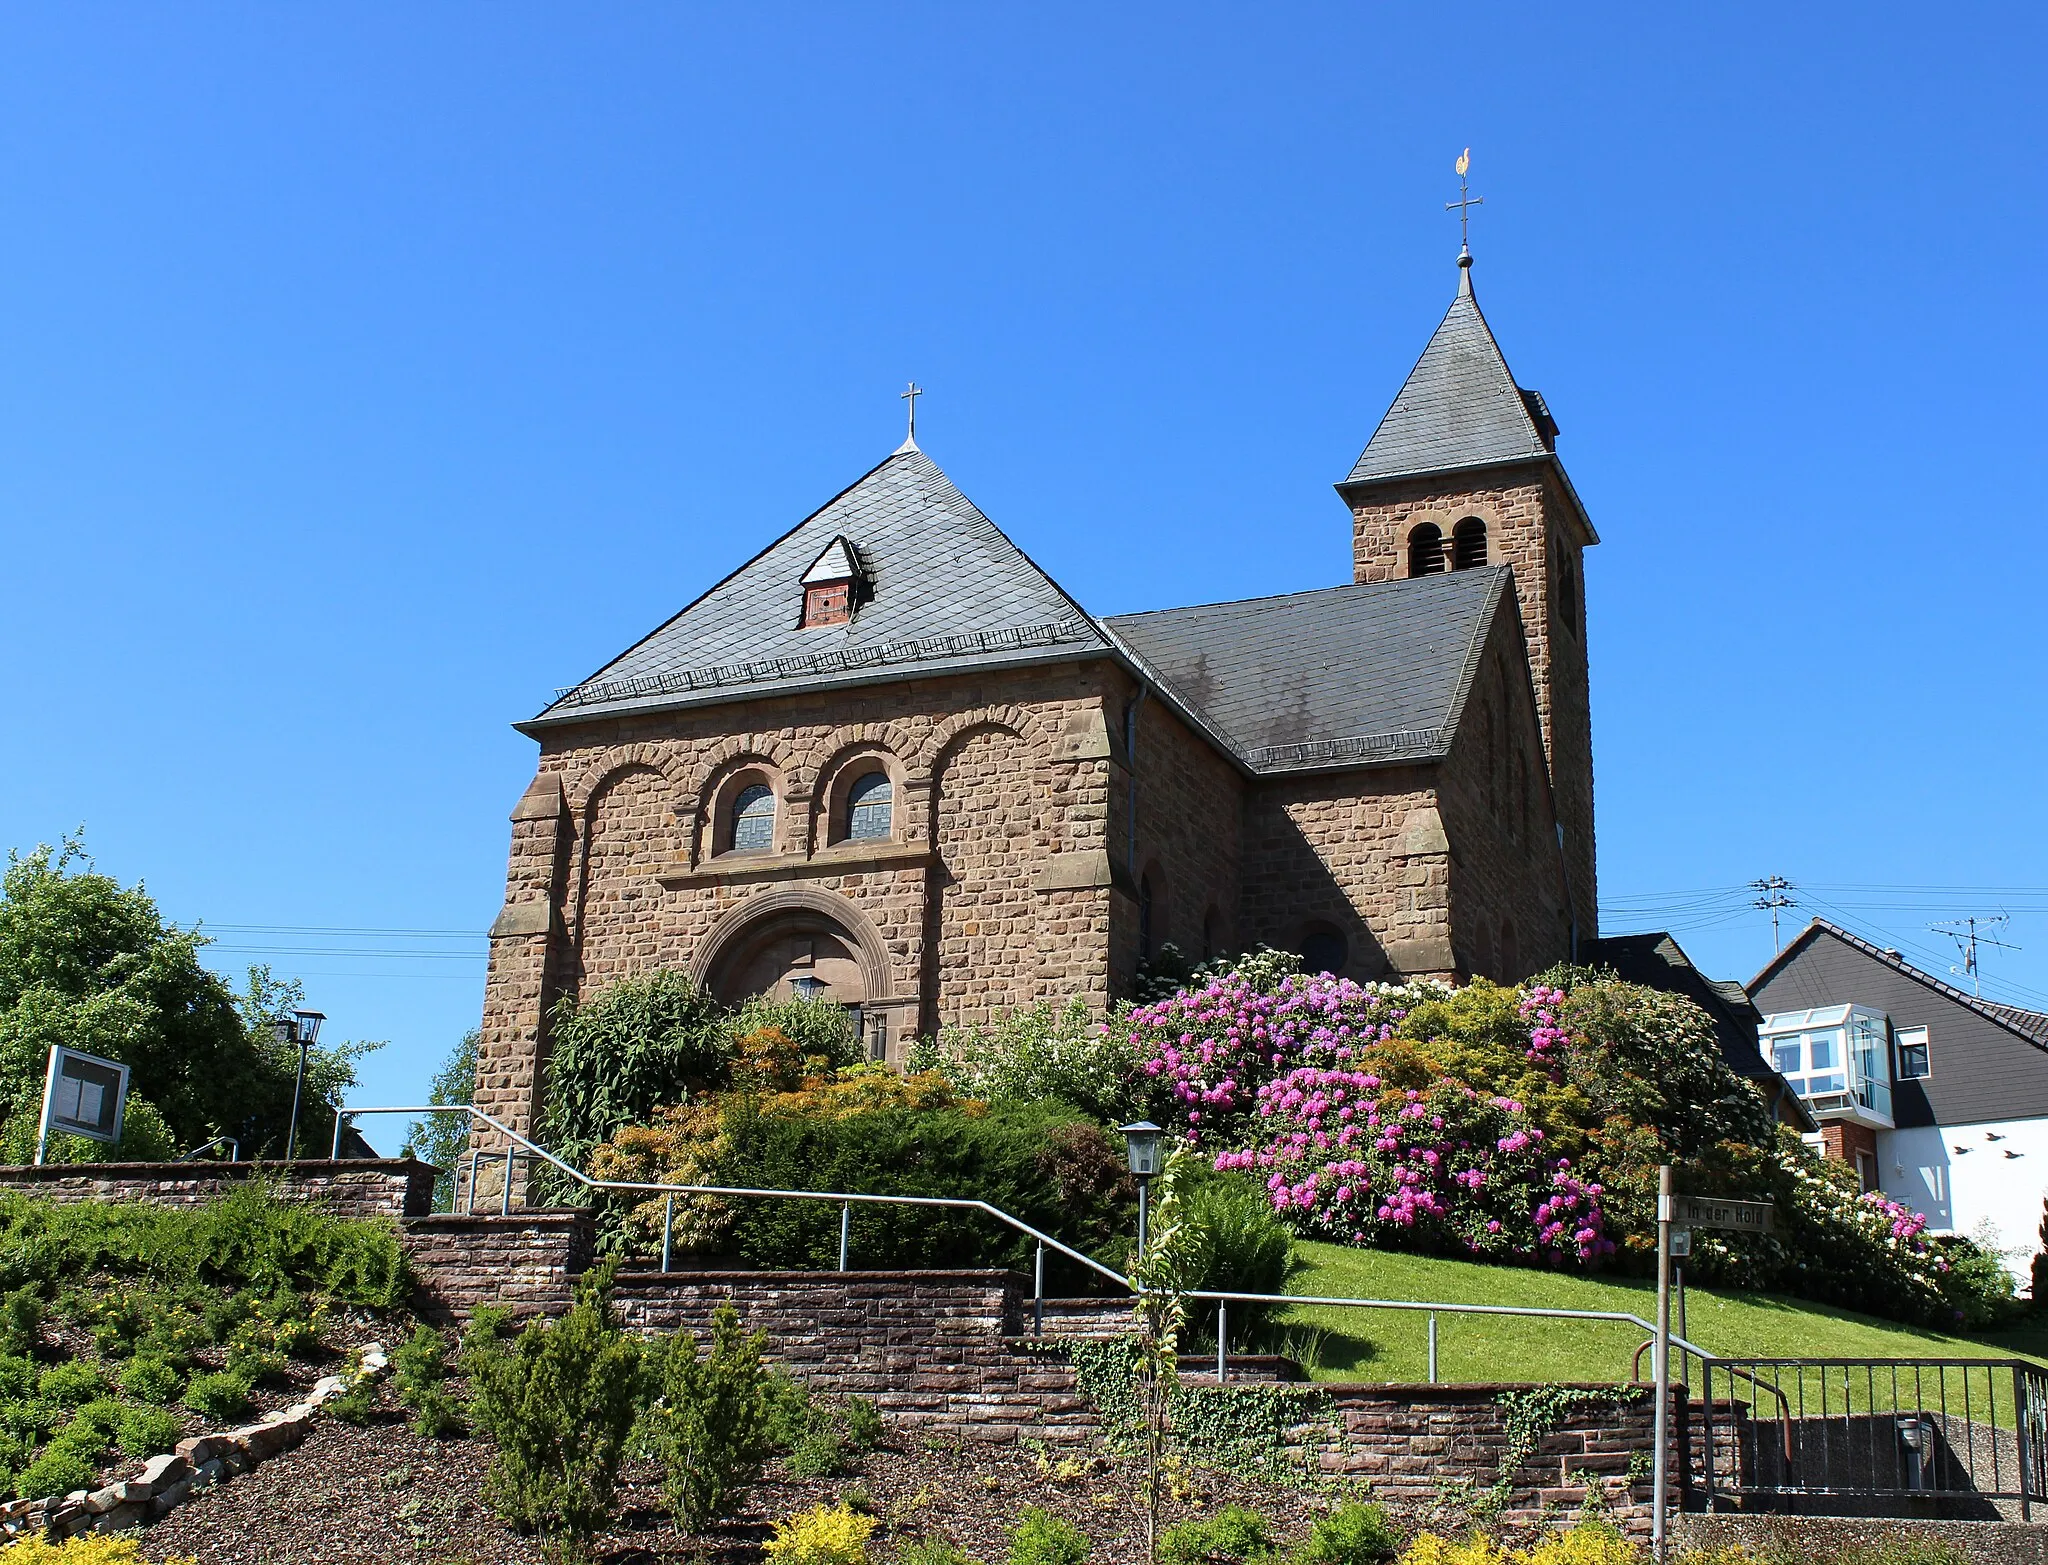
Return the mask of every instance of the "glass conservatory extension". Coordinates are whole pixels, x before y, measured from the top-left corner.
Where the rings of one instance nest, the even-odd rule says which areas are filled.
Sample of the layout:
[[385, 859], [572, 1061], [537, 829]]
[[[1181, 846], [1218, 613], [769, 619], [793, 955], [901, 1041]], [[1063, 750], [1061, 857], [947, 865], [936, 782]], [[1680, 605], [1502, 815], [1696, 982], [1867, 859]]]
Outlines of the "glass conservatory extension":
[[1831, 1119], [1853, 1119], [1880, 1129], [1894, 1128], [1889, 1057], [1889, 1021], [1884, 1013], [1845, 1003], [1803, 1011], [1776, 1013], [1766, 1017], [1758, 1032], [1763, 1054], [1814, 1114]]

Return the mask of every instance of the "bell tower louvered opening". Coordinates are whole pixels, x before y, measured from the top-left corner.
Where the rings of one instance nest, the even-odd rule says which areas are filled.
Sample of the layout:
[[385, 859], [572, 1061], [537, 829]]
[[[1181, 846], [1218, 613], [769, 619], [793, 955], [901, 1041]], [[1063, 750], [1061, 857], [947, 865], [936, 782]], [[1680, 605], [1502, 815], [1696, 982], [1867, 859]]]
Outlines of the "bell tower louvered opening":
[[1410, 534], [1408, 541], [1408, 576], [1413, 577], [1424, 576], [1444, 572], [1448, 567], [1443, 536], [1440, 529], [1433, 523], [1419, 524]]

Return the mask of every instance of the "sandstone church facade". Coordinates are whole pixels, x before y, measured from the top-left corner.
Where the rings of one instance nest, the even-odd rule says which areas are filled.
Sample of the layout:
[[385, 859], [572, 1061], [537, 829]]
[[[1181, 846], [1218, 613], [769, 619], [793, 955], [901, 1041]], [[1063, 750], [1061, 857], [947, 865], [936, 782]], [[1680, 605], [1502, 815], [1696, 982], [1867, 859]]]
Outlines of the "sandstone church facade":
[[1043, 1000], [1110, 1004], [1165, 942], [1199, 959], [1269, 944], [1302, 952], [1310, 966], [1351, 976], [1523, 977], [1598, 934], [1583, 550], [1598, 540], [1555, 451], [1556, 428], [1540, 395], [1517, 386], [1477, 302], [1462, 256], [1457, 297], [1339, 491], [1352, 519], [1354, 580], [1302, 593], [1102, 619], [1089, 615], [968, 501], [912, 440], [618, 658], [519, 727], [539, 744], [538, 772], [514, 810], [505, 904], [492, 930], [476, 1103], [522, 1131], [535, 1119], [551, 1004], [657, 968], [684, 968], [721, 997], [800, 992], [858, 1007], [872, 1056], [896, 1060], [912, 1038]]

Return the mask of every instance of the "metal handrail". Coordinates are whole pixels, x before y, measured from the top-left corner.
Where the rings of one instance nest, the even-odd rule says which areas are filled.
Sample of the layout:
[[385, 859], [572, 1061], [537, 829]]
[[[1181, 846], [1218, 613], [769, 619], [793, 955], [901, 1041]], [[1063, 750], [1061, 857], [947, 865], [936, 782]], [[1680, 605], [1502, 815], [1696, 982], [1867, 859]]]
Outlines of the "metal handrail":
[[239, 1141], [235, 1138], [223, 1134], [215, 1136], [184, 1153], [173, 1161], [181, 1162], [189, 1160], [201, 1153], [222, 1145], [229, 1149], [229, 1161], [240, 1161]]
[[[840, 1269], [847, 1270], [850, 1208], [854, 1204], [925, 1206], [978, 1211], [1031, 1238], [1041, 1247], [1035, 1270], [1035, 1323], [1042, 1332], [1044, 1295], [1044, 1250], [1052, 1249], [1139, 1296], [1145, 1291], [1131, 1279], [987, 1202], [973, 1199], [604, 1180], [585, 1174], [474, 1105], [433, 1105], [342, 1109], [335, 1119], [334, 1145], [337, 1158], [345, 1124], [360, 1114], [465, 1114], [507, 1137], [502, 1211], [509, 1212], [513, 1162], [517, 1155], [535, 1156], [590, 1189], [665, 1194], [671, 1199], [678, 1194], [790, 1199], [837, 1202], [842, 1206]], [[1431, 1316], [1431, 1379], [1435, 1379], [1435, 1315], [1440, 1313], [1501, 1315], [1617, 1322], [1655, 1334], [1654, 1324], [1629, 1312], [1199, 1290], [1184, 1296], [1218, 1304], [1220, 1326], [1227, 1323], [1227, 1307], [1233, 1303], [1369, 1308], [1428, 1312]], [[1717, 1356], [1674, 1334], [1670, 1344], [1707, 1362], [1717, 1361]], [[1224, 1373], [1226, 1331], [1219, 1330], [1218, 1377]], [[668, 1269], [669, 1235], [664, 1222], [663, 1271]], [[471, 1183], [472, 1211], [475, 1185], [473, 1153]]]
[[972, 1199], [681, 1184], [596, 1179], [575, 1168], [485, 1112], [470, 1105], [435, 1105], [427, 1106], [343, 1109], [336, 1116], [335, 1145], [337, 1155], [344, 1124], [358, 1115], [464, 1113], [507, 1137], [505, 1207], [509, 1211], [510, 1173], [516, 1149], [536, 1157], [590, 1189], [674, 1195], [683, 1194], [797, 1199], [837, 1202], [845, 1206], [857, 1203], [954, 1208], [981, 1212], [1134, 1292], [1138, 1291], [1127, 1277], [987, 1202]]

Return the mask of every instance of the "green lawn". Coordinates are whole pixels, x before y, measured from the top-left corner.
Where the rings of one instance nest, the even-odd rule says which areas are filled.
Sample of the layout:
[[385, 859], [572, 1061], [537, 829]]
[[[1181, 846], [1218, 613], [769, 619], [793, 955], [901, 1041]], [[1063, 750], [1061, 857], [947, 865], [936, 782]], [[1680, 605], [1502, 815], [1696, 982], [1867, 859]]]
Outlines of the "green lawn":
[[[2040, 1326], [1972, 1339], [1881, 1321], [1845, 1310], [1768, 1295], [1688, 1289], [1687, 1310], [1689, 1339], [1717, 1355], [1884, 1358], [2041, 1358], [2048, 1363], [2048, 1329]], [[1309, 1265], [1287, 1288], [1297, 1294], [1626, 1311], [1654, 1321], [1655, 1283], [1630, 1279], [1607, 1280], [1309, 1243], [1298, 1246]], [[1630, 1324], [1446, 1314], [1439, 1316], [1439, 1380], [1456, 1382], [1613, 1381], [1626, 1377], [1645, 1333]], [[1421, 1312], [1297, 1306], [1288, 1323], [1322, 1328], [1328, 1333], [1312, 1371], [1318, 1379], [1414, 1382], [1427, 1378], [1427, 1317]]]

